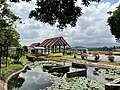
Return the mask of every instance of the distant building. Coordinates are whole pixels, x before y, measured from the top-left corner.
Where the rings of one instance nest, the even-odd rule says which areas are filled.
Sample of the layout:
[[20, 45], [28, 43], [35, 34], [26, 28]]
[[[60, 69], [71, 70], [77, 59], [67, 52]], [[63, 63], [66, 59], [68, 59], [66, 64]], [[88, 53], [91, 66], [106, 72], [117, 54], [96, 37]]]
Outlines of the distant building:
[[45, 54], [43, 53], [45, 48], [44, 47], [40, 47], [40, 43], [33, 43], [29, 46], [28, 51], [29, 53], [36, 54]]
[[28, 47], [39, 47], [40, 43], [33, 43]]
[[73, 53], [80, 54], [80, 52], [83, 52], [89, 54], [88, 49], [89, 48], [79, 47], [73, 47], [71, 48]]

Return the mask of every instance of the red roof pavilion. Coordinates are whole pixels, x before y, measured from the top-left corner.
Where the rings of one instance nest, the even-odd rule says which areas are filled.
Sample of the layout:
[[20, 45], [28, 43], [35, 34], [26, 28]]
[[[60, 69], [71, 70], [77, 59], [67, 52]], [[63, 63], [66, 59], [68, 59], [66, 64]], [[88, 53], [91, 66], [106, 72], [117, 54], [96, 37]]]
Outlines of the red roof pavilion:
[[39, 46], [44, 47], [48, 46], [46, 47], [51, 46], [59, 46], [57, 45], [64, 46], [69, 46], [70, 48], [70, 45], [65, 41], [63, 37], [55, 37], [57, 38], [52, 38], [44, 40]]
[[[54, 38], [46, 39], [41, 43], [34, 43], [29, 46], [32, 47], [44, 47], [45, 48], [44, 52], [49, 52], [47, 53], [54, 52], [63, 52], [64, 55], [66, 46], [70, 47], [70, 45], [65, 41], [63, 37], [56, 37]], [[62, 49], [62, 50], [61, 51], [61, 49]]]
[[[62, 46], [63, 48], [63, 53], [64, 55], [66, 46], [70, 47], [70, 45], [65, 41], [63, 37], [54, 37], [56, 38], [52, 38], [44, 40], [39, 46], [41, 47], [45, 47], [45, 52], [49, 52], [47, 53], [52, 52], [61, 52], [62, 47], [61, 49]], [[57, 51], [58, 50], [60, 51]]]
[[39, 47], [40, 45], [40, 43], [33, 43], [28, 47]]

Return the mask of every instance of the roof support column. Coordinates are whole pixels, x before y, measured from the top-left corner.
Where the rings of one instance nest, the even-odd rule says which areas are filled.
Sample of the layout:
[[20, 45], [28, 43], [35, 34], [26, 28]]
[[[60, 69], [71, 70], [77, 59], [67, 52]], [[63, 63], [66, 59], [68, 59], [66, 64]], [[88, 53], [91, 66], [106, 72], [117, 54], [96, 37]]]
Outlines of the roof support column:
[[61, 51], [61, 49], [60, 51], [61, 47], [59, 44], [59, 54]]
[[48, 55], [50, 52], [50, 46], [48, 46]]
[[63, 56], [65, 53], [65, 44], [63, 47]]
[[45, 47], [45, 50], [44, 50], [46, 54], [46, 45]]
[[54, 54], [54, 46], [52, 46], [52, 51]]
[[55, 44], [55, 53], [57, 50], [57, 46]]

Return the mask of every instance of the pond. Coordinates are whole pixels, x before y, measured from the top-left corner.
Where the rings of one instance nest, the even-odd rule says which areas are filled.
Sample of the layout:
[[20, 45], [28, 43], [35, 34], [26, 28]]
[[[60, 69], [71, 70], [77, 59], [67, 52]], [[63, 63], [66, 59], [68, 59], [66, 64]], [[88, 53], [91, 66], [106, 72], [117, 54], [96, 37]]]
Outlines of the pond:
[[[81, 90], [104, 90], [105, 86], [105, 83], [109, 82], [117, 78], [120, 78], [120, 70], [106, 69], [100, 69], [93, 67], [87, 67], [87, 77], [79, 77], [67, 78], [64, 74], [58, 77], [57, 78], [57, 74], [55, 77], [55, 74], [46, 72], [47, 71], [43, 72], [45, 71], [41, 68], [43, 64], [50, 64], [52, 63], [44, 62], [37, 62], [30, 66], [31, 70], [27, 70], [26, 72], [22, 72], [19, 74], [10, 79], [8, 83], [8, 90], [38, 90], [42, 89], [49, 90]], [[73, 71], [77, 69], [78, 68], [74, 68], [70, 67], [70, 71]], [[71, 64], [72, 63], [68, 62], [64, 64], [67, 66], [67, 65], [71, 66]]]
[[33, 65], [31, 68], [31, 70], [27, 70], [25, 73], [25, 71], [20, 73], [21, 74], [16, 75], [12, 78], [9, 80], [8, 85], [8, 90], [37, 90], [46, 88], [47, 86], [51, 86], [54, 79], [52, 75], [46, 72], [43, 72], [42, 68], [40, 68], [42, 67], [38, 65], [38, 66]]

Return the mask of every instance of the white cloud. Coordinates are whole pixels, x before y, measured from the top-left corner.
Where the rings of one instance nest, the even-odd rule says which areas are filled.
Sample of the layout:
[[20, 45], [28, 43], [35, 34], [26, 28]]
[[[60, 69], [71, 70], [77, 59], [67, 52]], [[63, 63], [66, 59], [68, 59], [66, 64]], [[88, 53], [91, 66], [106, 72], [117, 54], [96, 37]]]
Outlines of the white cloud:
[[83, 15], [82, 16], [78, 18], [77, 26], [72, 28], [70, 26], [63, 31], [59, 31], [56, 27], [52, 26], [48, 25], [50, 24], [45, 24], [41, 22], [35, 21], [32, 19], [28, 19], [28, 14], [34, 7], [35, 9], [34, 3], [35, 5], [35, 0], [34, 0], [30, 3], [21, 2], [17, 4], [15, 3], [14, 5], [12, 2], [12, 10], [24, 20], [25, 24], [21, 24], [17, 26], [17, 30], [20, 34], [21, 35], [21, 39], [20, 41], [22, 45], [30, 45], [31, 43], [38, 42], [42, 42], [44, 39], [49, 38], [63, 36], [68, 43], [73, 46], [84, 45], [89, 46], [96, 43], [101, 45], [105, 43], [116, 43], [115, 39], [114, 38], [111, 34], [109, 28], [109, 26], [107, 26], [107, 18], [110, 16], [106, 13], [111, 10], [115, 10], [116, 6], [120, 3], [120, 0], [117, 2], [119, 3], [112, 4], [109, 2], [92, 3], [89, 7], [85, 7], [82, 5], [77, 1], [76, 5], [81, 5], [83, 8], [82, 13], [83, 11]]

